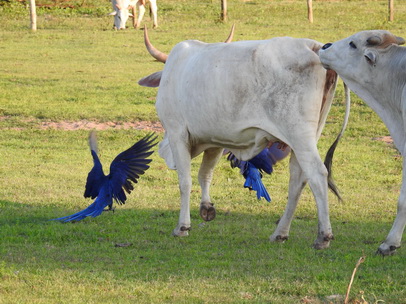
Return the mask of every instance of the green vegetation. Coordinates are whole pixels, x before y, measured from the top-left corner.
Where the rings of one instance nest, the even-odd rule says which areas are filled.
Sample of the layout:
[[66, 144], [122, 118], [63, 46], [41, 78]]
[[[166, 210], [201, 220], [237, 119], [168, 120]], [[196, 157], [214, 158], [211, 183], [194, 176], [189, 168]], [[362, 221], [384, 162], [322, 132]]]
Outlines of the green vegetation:
[[[336, 239], [328, 250], [316, 251], [310, 247], [317, 233], [317, 218], [314, 200], [308, 187], [304, 192], [292, 226], [290, 240], [283, 244], [270, 243], [268, 239], [285, 207], [288, 183], [288, 160], [280, 162], [272, 176], [263, 177], [273, 202], [257, 201], [255, 195], [242, 187], [243, 179], [223, 158], [216, 169], [212, 189], [212, 199], [218, 210], [216, 221], [203, 224], [198, 214], [200, 190], [197, 181], [199, 158], [193, 162], [192, 222], [193, 228], [188, 238], [172, 238], [171, 233], [178, 220], [179, 198], [176, 172], [168, 170], [163, 160], [155, 152], [150, 168], [137, 184], [126, 205], [98, 217], [73, 224], [62, 224], [48, 220], [78, 211], [91, 203], [82, 197], [87, 173], [93, 165], [87, 144], [88, 130], [51, 129], [43, 126], [52, 122], [73, 124], [79, 121], [120, 124], [141, 121], [159, 121], [153, 105], [157, 90], [138, 86], [138, 79], [164, 68], [146, 53], [141, 30], [112, 31], [111, 3], [89, 0], [74, 9], [38, 8], [38, 32], [29, 31], [28, 9], [18, 2], [2, 3], [0, 13], [0, 303], [331, 303], [342, 303], [355, 262], [365, 253], [366, 259], [357, 271], [351, 292], [352, 303], [380, 303], [406, 303], [405, 247], [392, 257], [383, 258], [374, 254], [380, 242], [386, 237], [396, 213], [396, 203], [400, 187], [402, 166], [398, 151], [376, 137], [388, 136], [388, 131], [370, 108], [354, 95], [349, 126], [337, 151], [334, 162], [334, 176], [344, 198], [344, 203], [330, 195], [331, 220]], [[327, 42], [343, 38], [359, 30], [386, 29], [406, 38], [406, 1], [395, 1], [395, 22], [387, 23], [387, 0], [314, 1], [314, 25], [306, 20], [306, 1], [228, 0], [229, 23], [219, 22], [219, 0], [167, 0], [159, 3], [159, 29], [150, 32], [151, 41], [166, 53], [179, 41], [189, 39], [217, 42], [226, 39], [232, 22], [236, 24], [235, 40], [264, 39], [279, 36], [305, 37]], [[110, 128], [98, 132], [101, 159], [106, 168], [115, 156], [146, 134], [148, 130]], [[340, 84], [319, 148], [323, 156], [339, 130], [343, 116], [343, 90]], [[153, 27], [148, 17], [143, 21]]]

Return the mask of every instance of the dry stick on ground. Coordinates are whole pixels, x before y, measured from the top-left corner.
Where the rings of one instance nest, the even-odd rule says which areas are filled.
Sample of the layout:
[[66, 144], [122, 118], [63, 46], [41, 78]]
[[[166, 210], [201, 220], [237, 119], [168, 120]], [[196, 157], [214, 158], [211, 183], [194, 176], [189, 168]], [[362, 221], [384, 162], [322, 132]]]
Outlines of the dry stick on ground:
[[357, 270], [361, 263], [363, 263], [366, 257], [364, 254], [362, 257], [360, 257], [353, 271], [349, 285], [347, 289], [346, 298], [345, 296], [344, 304], [348, 304], [350, 291], [351, 289], [354, 278], [355, 275]]

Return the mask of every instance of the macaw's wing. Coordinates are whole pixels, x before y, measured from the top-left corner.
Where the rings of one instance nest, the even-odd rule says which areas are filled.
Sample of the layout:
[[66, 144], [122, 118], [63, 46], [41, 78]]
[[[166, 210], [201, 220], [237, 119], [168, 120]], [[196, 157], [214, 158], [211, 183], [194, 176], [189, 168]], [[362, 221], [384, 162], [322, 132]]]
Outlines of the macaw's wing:
[[229, 152], [227, 158], [230, 162], [231, 167], [234, 168], [236, 167], [240, 168], [242, 175], [245, 170], [246, 165], [247, 167], [247, 162], [249, 162], [262, 172], [269, 174], [273, 173], [273, 166], [276, 162], [281, 160], [287, 156], [291, 151], [290, 147], [286, 146], [282, 149], [275, 143], [271, 147], [267, 147], [263, 149], [260, 153], [253, 158], [248, 161], [244, 161], [237, 159], [233, 153]]
[[243, 186], [252, 190], [256, 191], [257, 197], [259, 199], [263, 196], [268, 202], [272, 201], [265, 187], [262, 182], [262, 176], [259, 170], [249, 162], [247, 162], [247, 165], [243, 174], [246, 180]]
[[275, 165], [277, 161], [279, 161], [286, 157], [290, 152], [290, 147], [285, 147], [284, 149], [280, 149], [277, 144], [273, 144], [271, 147], [263, 149], [259, 154], [249, 161], [252, 164], [258, 169], [270, 175], [273, 171], [273, 165]]
[[146, 136], [136, 143], [131, 147], [117, 156], [110, 165], [110, 174], [108, 175], [111, 192], [114, 199], [120, 204], [124, 204], [126, 200], [126, 196], [124, 190], [129, 194], [134, 188], [131, 182], [137, 183], [140, 176], [144, 174], [149, 167], [149, 163], [153, 160], [146, 158], [154, 152], [149, 150], [157, 144], [155, 141], [157, 137], [151, 134]]
[[55, 220], [66, 222], [79, 221], [87, 217], [95, 217], [100, 215], [103, 211], [106, 206], [111, 206], [112, 202], [112, 197], [109, 191], [107, 182], [101, 189], [99, 194], [95, 201], [85, 209], [74, 214], [67, 216], [54, 219]]
[[245, 180], [244, 187], [248, 188], [251, 190], [255, 190], [257, 194], [257, 198], [259, 199], [263, 196], [268, 202], [272, 201], [265, 187], [262, 182], [262, 175], [259, 169], [258, 169], [249, 161], [242, 161], [236, 158], [235, 155], [230, 152], [227, 158], [230, 162], [232, 168], [238, 167], [240, 169], [240, 173], [244, 176]]
[[84, 197], [90, 197], [93, 199], [97, 197], [103, 184], [107, 177], [104, 174], [103, 170], [102, 165], [97, 155], [97, 151], [91, 150], [91, 152], [93, 159], [94, 165], [90, 172], [88, 174], [86, 183], [85, 188]]

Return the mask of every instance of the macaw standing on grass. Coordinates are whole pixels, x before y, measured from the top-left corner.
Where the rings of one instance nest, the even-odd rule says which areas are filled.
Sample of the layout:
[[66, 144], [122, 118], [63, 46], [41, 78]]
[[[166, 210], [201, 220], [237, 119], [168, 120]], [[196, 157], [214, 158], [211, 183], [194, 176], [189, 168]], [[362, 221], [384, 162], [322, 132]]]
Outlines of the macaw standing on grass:
[[140, 140], [131, 147], [118, 155], [112, 162], [110, 166], [110, 173], [104, 176], [103, 168], [98, 156], [98, 151], [96, 134], [93, 130], [89, 136], [89, 143], [94, 165], [88, 175], [84, 195], [85, 199], [89, 197], [96, 200], [84, 210], [71, 215], [54, 219], [55, 220], [66, 222], [79, 221], [89, 216], [94, 217], [99, 216], [108, 206], [108, 210], [112, 210], [113, 200], [119, 204], [124, 204], [127, 198], [125, 193], [126, 191], [129, 195], [134, 188], [131, 182], [137, 183], [140, 176], [149, 168], [149, 163], [153, 160], [146, 158], [154, 152], [149, 150], [157, 144], [155, 141], [157, 137], [153, 137], [154, 134], [149, 134]]

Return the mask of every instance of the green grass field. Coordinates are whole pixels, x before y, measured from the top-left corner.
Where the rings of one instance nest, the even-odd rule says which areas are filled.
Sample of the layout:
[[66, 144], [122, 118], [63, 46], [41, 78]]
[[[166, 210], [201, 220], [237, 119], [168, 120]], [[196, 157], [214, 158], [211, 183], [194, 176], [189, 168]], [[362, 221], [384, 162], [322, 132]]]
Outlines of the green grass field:
[[[217, 208], [217, 219], [204, 225], [199, 216], [200, 189], [196, 180], [200, 157], [192, 163], [193, 185], [191, 208], [193, 229], [188, 238], [173, 238], [170, 233], [177, 223], [179, 210], [179, 195], [176, 172], [168, 169], [157, 153], [153, 153], [151, 167], [140, 179], [126, 204], [100, 216], [72, 224], [63, 224], [49, 220], [84, 209], [91, 202], [83, 198], [84, 184], [92, 163], [87, 143], [88, 130], [74, 125], [88, 122], [105, 127], [98, 132], [101, 159], [106, 170], [114, 157], [150, 131], [145, 129], [113, 127], [143, 121], [158, 122], [154, 104], [157, 90], [138, 86], [138, 79], [164, 68], [145, 51], [142, 30], [113, 31], [109, 3], [89, 0], [74, 9], [38, 8], [38, 31], [30, 32], [28, 8], [14, 2], [0, 7], [0, 303], [342, 303], [356, 262], [363, 254], [367, 257], [356, 273], [350, 296], [351, 303], [406, 303], [406, 249], [401, 247], [394, 256], [383, 258], [374, 252], [387, 235], [394, 219], [401, 180], [402, 161], [397, 150], [378, 138], [389, 135], [387, 129], [372, 110], [353, 94], [349, 127], [337, 149], [334, 161], [334, 177], [344, 199], [341, 203], [330, 193], [330, 211], [335, 239], [328, 250], [316, 251], [310, 247], [317, 234], [317, 219], [315, 203], [309, 188], [305, 189], [293, 222], [289, 240], [285, 243], [270, 243], [268, 239], [285, 207], [289, 177], [287, 159], [278, 164], [273, 175], [263, 178], [273, 200], [269, 203], [257, 200], [254, 194], [243, 188], [243, 177], [223, 159], [216, 168], [211, 197]], [[305, 37], [325, 42], [335, 41], [361, 30], [386, 29], [406, 38], [406, 1], [395, 0], [395, 22], [387, 22], [387, 0], [314, 1], [314, 24], [307, 23], [306, 1], [228, 0], [229, 22], [223, 23], [219, 21], [220, 0], [168, 0], [159, 2], [159, 29], [150, 31], [150, 38], [156, 47], [168, 53], [177, 42], [187, 39], [197, 39], [208, 42], [224, 41], [232, 24], [236, 24], [235, 40], [265, 39], [277, 36]], [[344, 113], [342, 87], [340, 83], [319, 147], [323, 157], [340, 129]], [[147, 17], [143, 20], [152, 28], [152, 21]]]

